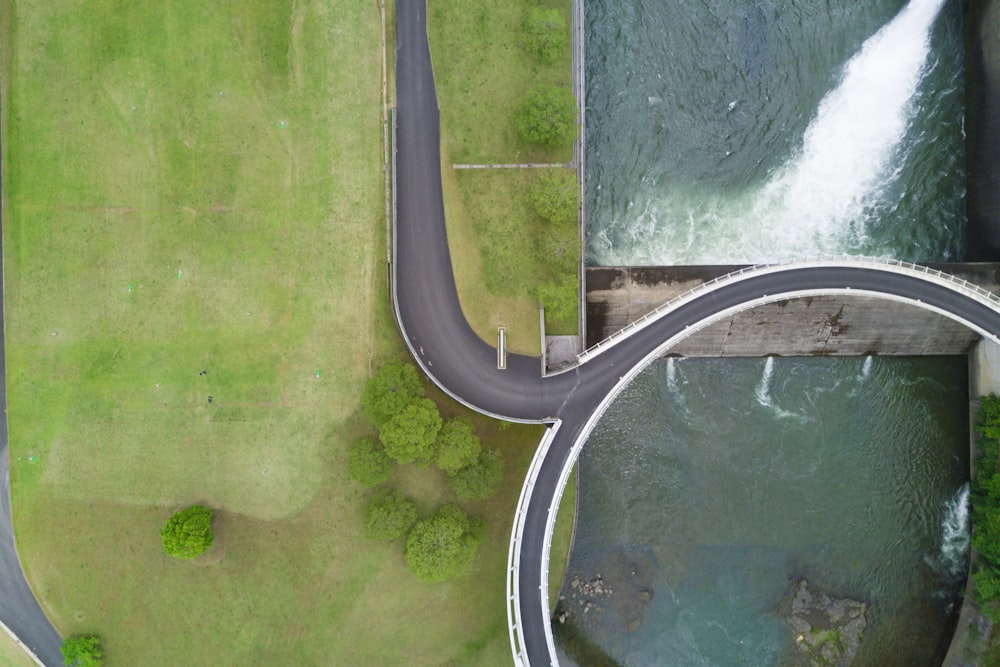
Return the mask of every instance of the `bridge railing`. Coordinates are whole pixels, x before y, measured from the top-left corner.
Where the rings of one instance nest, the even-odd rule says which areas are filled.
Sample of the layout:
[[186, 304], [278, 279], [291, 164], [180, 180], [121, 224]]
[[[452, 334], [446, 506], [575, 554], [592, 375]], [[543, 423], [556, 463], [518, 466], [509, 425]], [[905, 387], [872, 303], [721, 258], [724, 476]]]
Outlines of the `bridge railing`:
[[[521, 630], [522, 626], [519, 598], [520, 547], [523, 536], [526, 512], [541, 465], [547, 454], [553, 439], [558, 432], [561, 422], [556, 420], [545, 432], [532, 460], [525, 478], [517, 504], [508, 555], [508, 568], [506, 585], [508, 626], [513, 659], [516, 666], [528, 666], [528, 662], [523, 643]], [[551, 539], [547, 534], [544, 548], [541, 593], [542, 597], [547, 596], [547, 569]], [[546, 620], [545, 632], [550, 655], [555, 655], [554, 641], [551, 629]]]
[[577, 355], [577, 363], [581, 364], [654, 322], [668, 312], [704, 293], [712, 291], [723, 284], [733, 282], [754, 275], [786, 269], [789, 265], [807, 267], [854, 265], [860, 264], [880, 267], [884, 270], [910, 275], [919, 275], [973, 297], [1000, 311], [1000, 296], [973, 283], [940, 270], [910, 262], [888, 258], [853, 256], [838, 256], [821, 258], [790, 260], [747, 266], [705, 282], [671, 299]]

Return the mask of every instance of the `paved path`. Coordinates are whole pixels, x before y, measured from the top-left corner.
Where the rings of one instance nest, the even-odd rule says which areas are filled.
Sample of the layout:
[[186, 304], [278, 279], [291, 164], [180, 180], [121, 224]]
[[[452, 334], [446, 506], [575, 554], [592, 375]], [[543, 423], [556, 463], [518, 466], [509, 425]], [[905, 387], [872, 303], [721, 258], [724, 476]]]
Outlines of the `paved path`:
[[543, 554], [550, 509], [563, 471], [587, 422], [624, 375], [655, 357], [664, 342], [720, 312], [772, 295], [798, 296], [835, 290], [851, 290], [907, 300], [965, 320], [985, 332], [1000, 333], [1000, 315], [995, 308], [930, 279], [850, 260], [838, 265], [793, 265], [734, 280], [687, 302], [570, 372], [542, 378], [538, 359], [509, 354], [507, 370], [496, 370], [496, 351], [477, 337], [464, 319], [454, 286], [444, 220], [440, 173], [438, 109], [427, 41], [425, 0], [400, 0], [396, 6], [398, 138], [397, 143], [397, 216], [394, 239], [393, 290], [398, 322], [414, 357], [433, 381], [454, 397], [478, 411], [519, 421], [560, 422], [560, 427], [537, 471], [523, 515], [523, 535], [519, 545], [518, 599], [520, 620], [518, 636], [525, 660], [532, 665], [550, 664], [546, 592], [542, 586]]

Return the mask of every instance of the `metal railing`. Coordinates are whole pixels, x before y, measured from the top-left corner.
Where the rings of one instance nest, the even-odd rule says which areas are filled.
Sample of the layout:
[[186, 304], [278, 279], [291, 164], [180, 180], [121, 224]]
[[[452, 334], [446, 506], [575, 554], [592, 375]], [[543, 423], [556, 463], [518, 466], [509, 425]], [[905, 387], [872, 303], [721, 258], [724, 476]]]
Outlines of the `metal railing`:
[[[509, 633], [514, 665], [528, 665], [522, 642], [519, 595], [520, 546], [523, 537], [524, 519], [541, 464], [547, 455], [552, 441], [560, 429], [561, 421], [556, 421], [545, 432], [532, 460], [525, 478], [517, 504], [508, 555], [507, 590], [507, 609]], [[543, 565], [542, 586], [547, 587], [547, 565], [551, 539], [551, 535], [547, 535], [544, 552]], [[550, 625], [546, 624], [546, 637], [551, 655], [555, 655], [554, 642]], [[543, 589], [541, 593], [547, 603], [547, 591]], [[558, 507], [558, 499], [554, 503]]]
[[703, 294], [715, 290], [722, 286], [754, 275], [785, 270], [790, 267], [801, 268], [832, 266], [867, 266], [890, 272], [924, 278], [976, 299], [1000, 311], [1000, 297], [993, 293], [971, 282], [936, 269], [909, 262], [887, 258], [844, 256], [838, 257], [786, 261], [748, 266], [703, 283], [671, 299], [577, 355], [578, 365], [583, 363], [659, 319], [669, 312]]

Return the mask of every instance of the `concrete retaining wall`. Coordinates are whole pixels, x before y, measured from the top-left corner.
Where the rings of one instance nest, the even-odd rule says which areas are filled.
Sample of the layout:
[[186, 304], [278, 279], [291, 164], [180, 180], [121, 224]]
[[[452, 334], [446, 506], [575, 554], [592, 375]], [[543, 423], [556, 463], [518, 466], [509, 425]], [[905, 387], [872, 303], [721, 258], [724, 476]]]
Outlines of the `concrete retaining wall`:
[[[673, 348], [670, 353], [690, 357], [761, 356], [771, 354], [790, 356], [815, 355], [963, 355], [968, 353], [979, 339], [978, 335], [947, 318], [915, 307], [868, 297], [814, 297], [778, 302], [743, 312], [703, 330]], [[608, 336], [661, 304], [701, 283], [739, 268], [731, 266], [687, 266], [683, 267], [589, 267], [587, 273], [588, 346]], [[1000, 264], [952, 264], [934, 266], [996, 292], [1000, 292]]]
[[966, 130], [968, 179], [967, 202], [969, 244], [966, 259], [973, 261], [995, 261], [1000, 259], [1000, 3], [993, 0], [970, 0], [966, 17]]

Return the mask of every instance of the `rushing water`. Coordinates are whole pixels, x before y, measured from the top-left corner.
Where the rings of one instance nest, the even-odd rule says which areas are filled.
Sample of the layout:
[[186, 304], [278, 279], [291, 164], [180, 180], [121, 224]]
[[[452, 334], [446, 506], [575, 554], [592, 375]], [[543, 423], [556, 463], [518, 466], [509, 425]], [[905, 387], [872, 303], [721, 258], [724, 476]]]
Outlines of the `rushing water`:
[[[967, 390], [964, 359], [662, 359], [642, 374], [615, 402], [583, 450], [577, 532], [561, 609], [571, 613], [566, 624], [556, 624], [557, 636], [583, 664], [674, 665], [795, 665], [794, 637], [783, 619], [795, 584], [803, 578], [822, 591], [868, 603], [868, 627], [856, 665], [933, 665], [950, 632], [949, 618], [965, 577], [968, 546]], [[964, 251], [964, 175], [961, 7], [956, 1], [758, 0], [587, 0], [587, 157], [588, 261], [630, 265], [740, 263], [842, 253], [890, 256], [917, 261], [960, 260]], [[581, 592], [599, 573], [612, 594]]]
[[794, 635], [783, 620], [793, 587], [803, 578], [827, 593], [866, 602], [868, 624], [856, 665], [932, 665], [949, 630], [946, 622], [964, 576], [968, 542], [967, 392], [964, 360], [865, 358], [789, 358], [657, 361], [621, 394], [589, 440], [579, 466], [582, 485], [576, 538], [568, 580], [591, 581], [599, 573], [612, 595], [586, 595], [597, 606], [584, 614], [578, 587], [564, 586], [564, 607], [573, 613], [570, 622], [619, 665], [781, 665], [795, 656]]
[[915, 0], [911, 3], [792, 0], [752, 2], [712, 0], [690, 3], [673, 0], [593, 0], [587, 3], [587, 259], [594, 264], [726, 264], [844, 253], [891, 256], [913, 260], [959, 260], [964, 252], [964, 180], [962, 56], [960, 2]]

